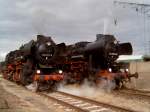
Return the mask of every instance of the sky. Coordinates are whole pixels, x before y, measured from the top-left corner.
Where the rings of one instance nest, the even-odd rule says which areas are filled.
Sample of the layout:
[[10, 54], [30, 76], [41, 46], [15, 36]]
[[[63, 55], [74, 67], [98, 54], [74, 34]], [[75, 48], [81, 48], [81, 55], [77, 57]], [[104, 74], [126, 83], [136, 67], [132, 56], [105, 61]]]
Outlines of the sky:
[[[133, 46], [134, 54], [142, 54], [149, 53], [150, 45], [150, 37], [148, 37], [150, 32], [150, 17], [148, 16], [150, 12], [146, 13], [145, 18], [140, 9], [142, 7], [138, 7], [138, 12], [135, 6], [119, 4], [114, 4], [112, 0], [0, 0], [0, 57], [0, 61], [4, 60], [7, 53], [13, 50], [17, 49], [23, 44], [27, 43], [32, 39], [36, 40], [36, 35], [39, 34], [50, 36], [58, 43], [64, 42], [68, 44], [72, 44], [76, 42], [83, 41], [95, 41], [96, 37], [96, 34], [111, 34], [115, 36], [119, 42], [131, 42]], [[150, 4], [150, 0], [117, 0], [122, 1], [138, 3]], [[146, 7], [146, 11], [149, 8], [149, 7]]]

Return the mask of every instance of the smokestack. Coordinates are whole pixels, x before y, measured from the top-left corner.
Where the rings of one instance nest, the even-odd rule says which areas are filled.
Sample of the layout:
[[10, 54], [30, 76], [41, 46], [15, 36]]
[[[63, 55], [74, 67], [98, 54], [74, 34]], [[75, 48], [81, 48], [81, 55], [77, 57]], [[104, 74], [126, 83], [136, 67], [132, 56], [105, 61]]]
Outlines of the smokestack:
[[105, 36], [102, 34], [96, 34], [96, 41], [97, 41], [101, 38]]
[[37, 35], [37, 40], [39, 40], [41, 38], [46, 37], [43, 35]]
[[52, 45], [56, 45], [56, 44], [50, 36], [38, 35], [37, 36], [37, 41], [41, 41], [39, 42], [44, 41], [49, 41]]

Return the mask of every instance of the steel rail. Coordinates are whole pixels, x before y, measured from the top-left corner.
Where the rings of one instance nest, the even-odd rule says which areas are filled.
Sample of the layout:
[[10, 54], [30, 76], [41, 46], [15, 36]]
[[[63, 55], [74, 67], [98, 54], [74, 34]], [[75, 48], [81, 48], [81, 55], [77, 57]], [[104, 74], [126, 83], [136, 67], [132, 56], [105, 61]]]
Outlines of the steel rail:
[[57, 91], [57, 93], [67, 96], [75, 98], [81, 100], [92, 103], [96, 105], [102, 106], [108, 108], [118, 111], [123, 112], [139, 112], [134, 110], [128, 109], [121, 107], [106, 103], [98, 101], [93, 100], [83, 97], [81, 97], [67, 93], [59, 91]]

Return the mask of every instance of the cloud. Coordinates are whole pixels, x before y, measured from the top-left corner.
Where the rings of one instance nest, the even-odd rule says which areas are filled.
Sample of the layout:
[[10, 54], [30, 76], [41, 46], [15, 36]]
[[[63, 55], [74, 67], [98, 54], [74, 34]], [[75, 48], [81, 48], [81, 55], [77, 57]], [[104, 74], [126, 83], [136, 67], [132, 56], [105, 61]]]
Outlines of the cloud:
[[[143, 21], [143, 17], [141, 13], [137, 13], [133, 8], [127, 6], [124, 8], [120, 5], [114, 5], [112, 0], [53, 0], [6, 0], [1, 0], [0, 3], [1, 4], [0, 11], [0, 49], [1, 47], [0, 53], [4, 52], [8, 52], [17, 48], [22, 44], [29, 41], [34, 38], [36, 38], [36, 34], [43, 34], [52, 36], [57, 43], [64, 42], [68, 44], [74, 43], [76, 42], [85, 40], [90, 41], [94, 41], [96, 37], [94, 36], [98, 33], [104, 33], [114, 34], [118, 40], [122, 42], [129, 41], [133, 44], [135, 54], [141, 54], [145, 53], [143, 43], [145, 46], [145, 42], [143, 38], [143, 28], [144, 30]], [[146, 39], [148, 42], [149, 29], [149, 25], [147, 25], [146, 28], [147, 29], [146, 34]], [[136, 2], [141, 3], [141, 0], [133, 0]], [[114, 25], [115, 18], [117, 21], [117, 25]], [[150, 21], [147, 19], [146, 23], [149, 24]], [[149, 1], [145, 0], [144, 3], [149, 3]], [[127, 0], [133, 3], [133, 1]]]

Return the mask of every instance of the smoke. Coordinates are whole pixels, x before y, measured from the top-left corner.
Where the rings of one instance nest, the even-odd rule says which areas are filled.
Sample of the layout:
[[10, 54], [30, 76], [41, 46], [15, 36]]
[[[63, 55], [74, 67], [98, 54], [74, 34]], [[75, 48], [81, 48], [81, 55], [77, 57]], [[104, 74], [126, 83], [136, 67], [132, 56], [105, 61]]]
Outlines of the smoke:
[[115, 90], [116, 85], [114, 81], [108, 80], [104, 80], [103, 78], [100, 82], [100, 84], [98, 84], [98, 88], [100, 88], [100, 89], [105, 91], [106, 92], [110, 93], [114, 88]]
[[112, 29], [113, 25], [114, 13], [113, 0], [106, 1], [107, 5], [108, 4], [106, 8], [106, 13], [103, 20], [103, 34], [108, 34], [113, 32], [113, 27]]
[[[72, 1], [70, 2], [67, 0], [67, 3], [63, 2], [63, 3], [56, 1], [48, 1], [46, 0], [42, 2], [38, 0], [36, 1], [38, 2], [31, 2], [29, 6], [34, 7], [29, 9], [30, 13], [31, 24], [36, 33], [40, 34], [61, 36], [62, 37], [70, 37], [74, 38], [75, 36], [81, 39], [81, 37], [83, 38], [88, 36], [86, 35], [94, 35], [95, 37], [96, 32], [99, 33], [104, 33], [104, 34], [108, 33], [108, 29], [110, 25], [110, 21], [112, 13], [112, 0], [100, 1], [96, 0], [92, 1], [86, 1], [82, 0]], [[94, 23], [95, 25], [95, 21], [97, 21], [100, 20], [96, 25], [96, 26], [100, 27], [98, 28], [92, 25]], [[102, 23], [103, 21], [101, 18], [105, 18], [104, 19], [104, 28]], [[97, 4], [103, 4], [103, 7], [101, 7]], [[106, 13], [103, 12], [106, 11]]]
[[108, 34], [108, 32], [109, 20], [108, 18], [104, 18], [104, 27], [103, 34]]
[[80, 96], [87, 96], [87, 97], [95, 95], [95, 96], [99, 94], [100, 93], [110, 93], [115, 87], [115, 83], [110, 81], [104, 81], [106, 80], [101, 81], [101, 83], [97, 85], [96, 85], [93, 83], [85, 79], [83, 84], [79, 85], [78, 84], [68, 85], [60, 85], [58, 88], [58, 90], [64, 92]]
[[35, 84], [33, 83], [30, 84], [25, 86], [27, 89], [32, 91], [33, 92], [37, 91], [36, 90]]
[[48, 30], [50, 29], [52, 25], [50, 24], [53, 23], [53, 19], [55, 16], [51, 13], [41, 8], [37, 9], [36, 9], [32, 11], [32, 15], [31, 22], [33, 28], [36, 32], [38, 34], [43, 34], [47, 35]]

